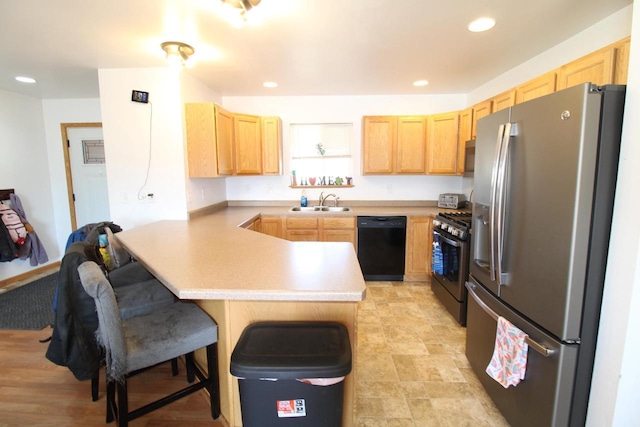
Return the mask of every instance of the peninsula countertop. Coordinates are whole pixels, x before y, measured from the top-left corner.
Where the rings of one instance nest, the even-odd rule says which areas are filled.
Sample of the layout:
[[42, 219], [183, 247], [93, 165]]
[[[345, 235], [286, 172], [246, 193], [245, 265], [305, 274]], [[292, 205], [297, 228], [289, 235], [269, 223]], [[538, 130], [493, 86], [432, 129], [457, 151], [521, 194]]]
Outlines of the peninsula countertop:
[[300, 301], [356, 302], [364, 299], [366, 287], [353, 246], [349, 243], [339, 242], [291, 242], [238, 227], [242, 223], [261, 214], [282, 212], [282, 208], [248, 207], [230, 207], [218, 212], [189, 220], [168, 220], [156, 222], [117, 233], [117, 240], [140, 262], [180, 299], [209, 300]]

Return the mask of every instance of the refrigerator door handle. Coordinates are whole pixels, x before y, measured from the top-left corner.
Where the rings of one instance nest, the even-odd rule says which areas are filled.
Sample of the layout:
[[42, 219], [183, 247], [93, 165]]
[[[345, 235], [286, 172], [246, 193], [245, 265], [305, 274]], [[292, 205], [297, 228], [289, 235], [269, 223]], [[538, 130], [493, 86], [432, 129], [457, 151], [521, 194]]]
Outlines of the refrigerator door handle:
[[[506, 181], [508, 157], [510, 144], [511, 131], [512, 123], [505, 123], [502, 136], [500, 157], [498, 161], [496, 189], [497, 194], [496, 198], [497, 210], [495, 217], [496, 241], [495, 252], [496, 250], [496, 276], [498, 287], [508, 284], [506, 274], [503, 274], [503, 267], [502, 263], [504, 248], [504, 238], [506, 195]], [[497, 294], [500, 295], [500, 289]]]
[[490, 201], [490, 224], [489, 228], [490, 232], [490, 254], [489, 261], [490, 279], [496, 282], [496, 242], [497, 236], [496, 225], [497, 223], [496, 218], [497, 212], [496, 199], [498, 196], [498, 190], [497, 186], [498, 182], [500, 160], [504, 138], [505, 125], [501, 124], [498, 131], [495, 155], [493, 165], [491, 182]]
[[[480, 299], [480, 298], [474, 291], [476, 285], [470, 282], [466, 282], [466, 286], [469, 294], [474, 300], [490, 317], [496, 321], [498, 321], [499, 315]], [[533, 349], [544, 357], [548, 357], [552, 356], [556, 350], [550, 349], [539, 343], [533, 340], [532, 340], [528, 335], [525, 341], [529, 347]]]

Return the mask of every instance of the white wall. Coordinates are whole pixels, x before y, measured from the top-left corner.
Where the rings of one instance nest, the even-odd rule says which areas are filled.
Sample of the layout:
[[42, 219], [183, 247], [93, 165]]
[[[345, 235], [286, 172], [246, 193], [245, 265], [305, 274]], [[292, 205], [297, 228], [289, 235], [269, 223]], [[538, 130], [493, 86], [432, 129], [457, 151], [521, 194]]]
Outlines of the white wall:
[[[184, 142], [179, 72], [168, 67], [139, 69], [98, 69], [109, 195], [111, 220], [126, 229], [163, 219], [187, 219]], [[133, 89], [149, 92], [150, 104], [131, 102], [131, 93]], [[153, 192], [153, 198], [146, 196]]]
[[[13, 188], [20, 198], [28, 220], [33, 226], [43, 244], [51, 262], [58, 259], [59, 253], [56, 241], [55, 215], [52, 202], [43, 116], [42, 103], [40, 99], [0, 90], [0, 152], [2, 152], [2, 163], [0, 167], [0, 188], [5, 189]], [[0, 264], [0, 280], [15, 276], [33, 269], [27, 260], [16, 260]]]
[[[223, 97], [223, 104], [226, 109], [235, 112], [267, 116], [278, 115], [283, 121], [283, 176], [267, 177], [233, 177], [226, 180], [228, 200], [286, 200], [297, 201], [300, 197], [300, 189], [290, 189], [290, 138], [289, 125], [293, 123], [353, 123], [352, 150], [354, 187], [337, 189], [338, 196], [344, 200], [437, 200], [438, 193], [447, 192], [460, 192], [466, 189], [462, 177], [436, 176], [361, 176], [361, 126], [362, 115], [424, 115], [457, 110], [464, 108], [465, 95], [409, 95], [407, 96], [323, 96], [277, 97]], [[323, 189], [307, 190], [308, 200], [315, 200]]]
[[588, 417], [588, 426], [635, 426], [640, 425], [637, 413], [640, 400], [640, 337], [640, 232], [637, 213], [640, 208], [640, 200], [637, 194], [637, 186], [640, 181], [640, 144], [640, 123], [637, 119], [640, 115], [640, 28], [640, 0], [634, 0], [631, 52], [620, 160], [609, 257], [605, 282], [605, 287]]
[[92, 123], [101, 122], [100, 99], [48, 99], [42, 101], [49, 170], [50, 188], [53, 201], [53, 210], [55, 222], [56, 240], [60, 257], [64, 254], [65, 245], [69, 235], [72, 231], [67, 191], [66, 175], [64, 161], [63, 146], [60, 124], [65, 123]]
[[[188, 165], [186, 161], [188, 157], [186, 143], [184, 149], [186, 189], [187, 209], [191, 211], [227, 200], [226, 192], [225, 178], [206, 179], [200, 178], [188, 178]], [[182, 101], [181, 105], [192, 102], [212, 102], [222, 105], [222, 98], [219, 94], [186, 73], [181, 73], [181, 85]], [[186, 131], [185, 129], [184, 139], [186, 142]], [[184, 117], [184, 108], [181, 115]]]
[[618, 41], [630, 35], [633, 6], [630, 5], [561, 43], [535, 57], [500, 75], [468, 94], [467, 106], [475, 104], [519, 85], [601, 48]]

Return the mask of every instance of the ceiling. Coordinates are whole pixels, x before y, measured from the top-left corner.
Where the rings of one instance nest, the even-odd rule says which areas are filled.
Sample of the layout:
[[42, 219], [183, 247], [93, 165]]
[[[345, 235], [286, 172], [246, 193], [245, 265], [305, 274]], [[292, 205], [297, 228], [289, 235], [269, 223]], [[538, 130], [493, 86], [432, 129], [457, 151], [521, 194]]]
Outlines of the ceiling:
[[[263, 24], [236, 29], [217, 14], [219, 0], [1, 0], [0, 8], [0, 88], [40, 98], [94, 98], [99, 96], [97, 70], [103, 68], [137, 68], [167, 66], [159, 44], [170, 39], [190, 43], [195, 49], [196, 67], [184, 70], [224, 96], [263, 95], [363, 95], [467, 93], [506, 71], [581, 31], [630, 4], [631, 0], [265, 0], [255, 10], [265, 16]], [[472, 19], [489, 15], [497, 20], [496, 28], [485, 33], [471, 33], [465, 28]], [[38, 80], [34, 86], [18, 83], [13, 78], [24, 74]], [[412, 87], [412, 81], [426, 78], [431, 84], [420, 88]], [[268, 90], [261, 85], [265, 81], [278, 81], [278, 88]]]

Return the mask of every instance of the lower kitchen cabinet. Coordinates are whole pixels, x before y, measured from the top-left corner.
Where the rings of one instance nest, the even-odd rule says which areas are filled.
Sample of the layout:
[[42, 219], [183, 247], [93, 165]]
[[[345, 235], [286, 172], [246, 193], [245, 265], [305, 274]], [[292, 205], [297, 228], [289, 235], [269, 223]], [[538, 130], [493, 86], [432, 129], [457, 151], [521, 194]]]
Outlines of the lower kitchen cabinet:
[[283, 222], [282, 217], [261, 217], [261, 228], [260, 232], [275, 237], [279, 238], [283, 238], [283, 225], [282, 227]]
[[348, 242], [352, 243], [355, 249], [356, 241], [356, 217], [285, 217], [285, 239], [292, 241], [315, 241], [338, 242]]
[[356, 245], [356, 217], [332, 217], [330, 218], [321, 218], [321, 237], [322, 241], [333, 242], [351, 242], [355, 249]]
[[314, 217], [285, 217], [285, 239], [291, 241], [319, 241], [318, 222], [320, 218]]
[[432, 238], [432, 217], [427, 216], [423, 217], [407, 217], [406, 251], [405, 272], [404, 281], [424, 281], [429, 277], [431, 270]]
[[261, 230], [261, 218], [256, 218], [256, 219], [247, 223], [242, 226], [242, 228], [248, 229], [248, 230], [260, 232]]

